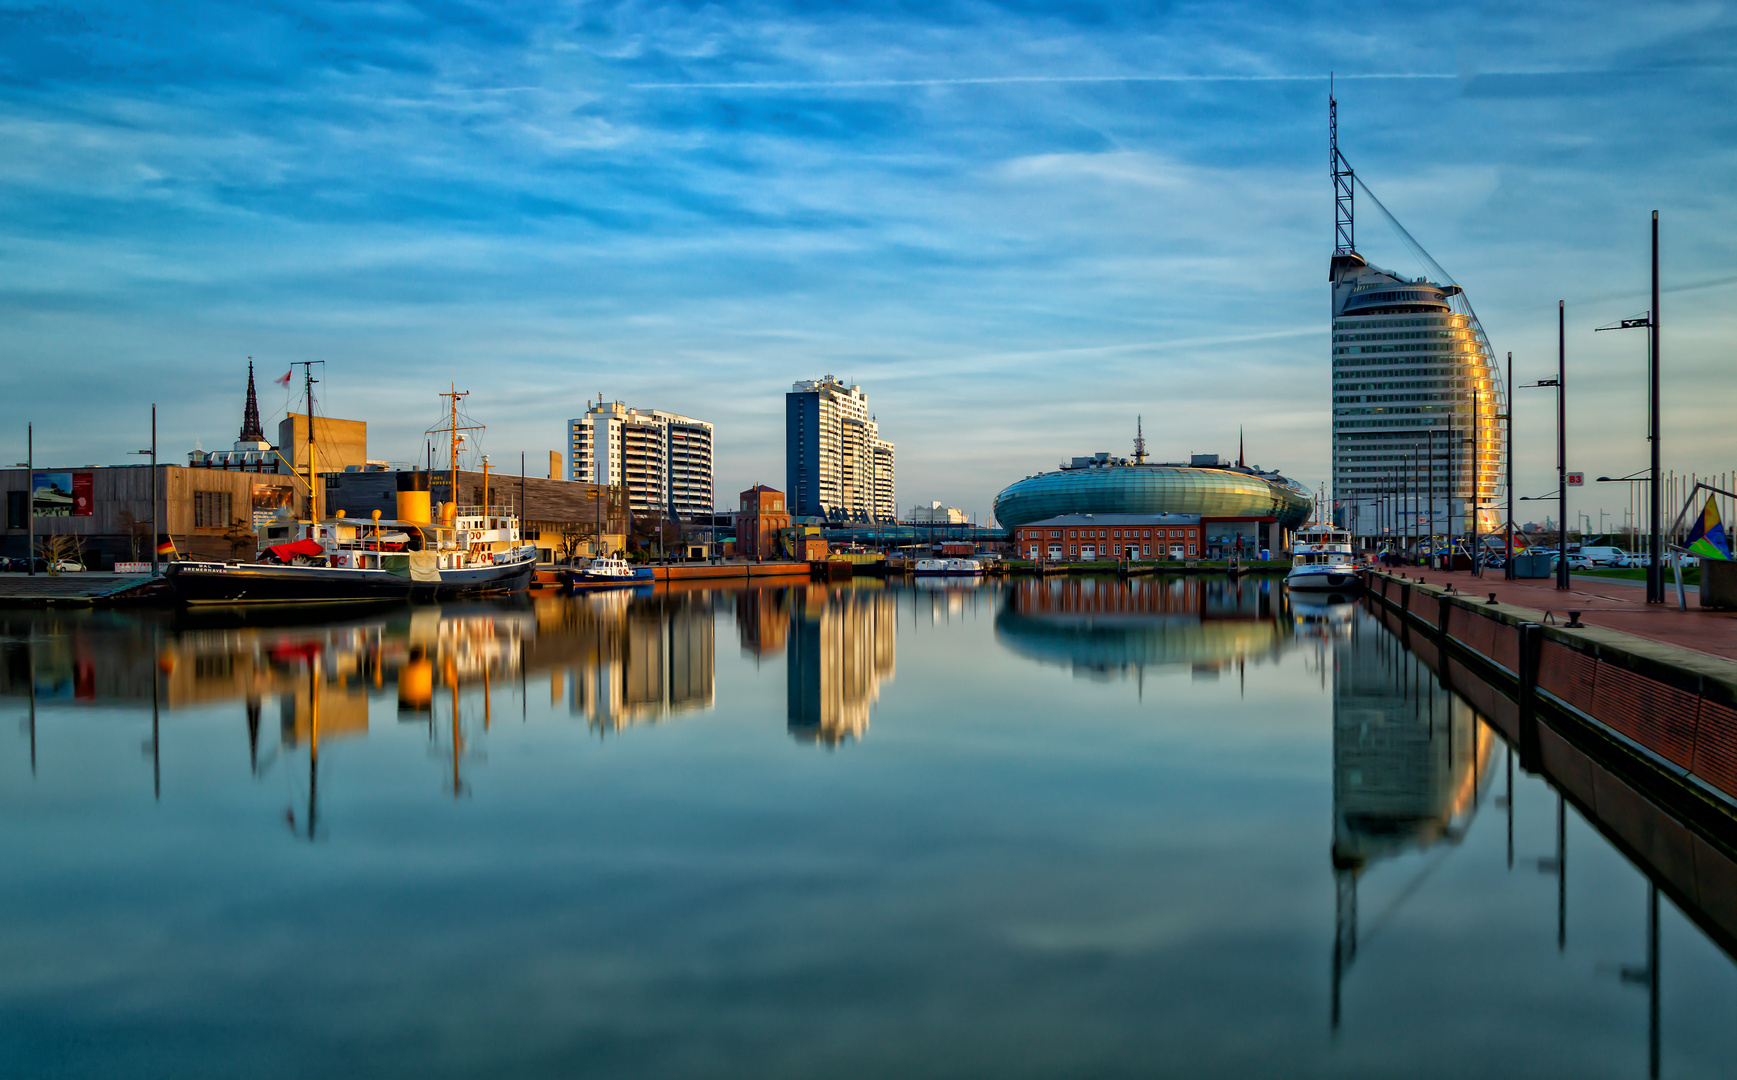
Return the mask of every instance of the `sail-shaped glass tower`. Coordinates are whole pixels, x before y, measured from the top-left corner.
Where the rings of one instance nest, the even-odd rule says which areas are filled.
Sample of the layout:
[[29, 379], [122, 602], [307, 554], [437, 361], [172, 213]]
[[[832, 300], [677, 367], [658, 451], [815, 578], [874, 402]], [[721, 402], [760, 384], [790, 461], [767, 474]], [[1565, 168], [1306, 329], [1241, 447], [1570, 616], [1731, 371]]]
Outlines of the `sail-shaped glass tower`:
[[1406, 544], [1428, 536], [1463, 537], [1474, 527], [1492, 533], [1498, 526], [1506, 418], [1505, 396], [1488, 342], [1461, 288], [1450, 281], [1410, 278], [1371, 265], [1355, 250], [1352, 208], [1354, 175], [1337, 148], [1334, 102], [1332, 155], [1337, 202], [1337, 244], [1330, 268], [1332, 295], [1333, 503], [1335, 521], [1372, 545]]

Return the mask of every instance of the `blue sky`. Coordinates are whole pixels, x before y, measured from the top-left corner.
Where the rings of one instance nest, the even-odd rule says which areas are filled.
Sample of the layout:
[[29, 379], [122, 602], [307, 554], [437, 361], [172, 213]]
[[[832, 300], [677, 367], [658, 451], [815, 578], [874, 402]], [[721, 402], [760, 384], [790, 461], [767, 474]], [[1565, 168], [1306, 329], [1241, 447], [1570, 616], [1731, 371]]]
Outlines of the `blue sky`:
[[[1079, 452], [1127, 452], [1137, 414], [1158, 457], [1234, 449], [1243, 425], [1251, 458], [1316, 485], [1329, 463], [1328, 288], [1333, 213], [1326, 146], [1326, 72], [1337, 71], [1343, 149], [1364, 179], [1471, 296], [1499, 353], [1513, 349], [1521, 382], [1554, 368], [1556, 299], [1570, 304], [1571, 464], [1597, 475], [1643, 464], [1644, 340], [1590, 328], [1645, 309], [1648, 212], [1664, 215], [1667, 466], [1734, 470], [1732, 343], [1737, 301], [1737, 12], [1730, 4], [943, 4], [484, 4], [0, 5], [0, 325], [6, 439], [22, 459], [24, 420], [38, 424], [38, 458], [56, 465], [115, 462], [148, 439], [148, 402], [158, 401], [165, 454], [234, 440], [247, 355], [268, 379], [298, 360], [325, 359], [329, 412], [368, 420], [374, 457], [416, 457], [449, 380], [465, 387], [497, 464], [527, 450], [534, 471], [594, 394], [703, 417], [718, 425], [720, 502], [756, 480], [782, 485], [782, 396], [792, 381], [831, 372], [861, 384], [898, 454], [900, 506], [940, 499], [985, 516], [1001, 486]], [[1552, 402], [1535, 390], [1517, 404], [1522, 494], [1553, 487]], [[1378, 265], [1423, 272], [1376, 216], [1360, 214], [1358, 247]], [[283, 395], [267, 382], [261, 410], [282, 412]]]

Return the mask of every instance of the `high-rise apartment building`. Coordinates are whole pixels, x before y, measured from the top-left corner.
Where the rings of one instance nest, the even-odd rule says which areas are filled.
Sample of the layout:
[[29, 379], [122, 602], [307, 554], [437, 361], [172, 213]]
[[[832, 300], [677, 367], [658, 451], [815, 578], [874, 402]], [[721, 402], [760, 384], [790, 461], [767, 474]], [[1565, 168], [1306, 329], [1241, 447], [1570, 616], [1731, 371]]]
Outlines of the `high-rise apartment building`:
[[894, 444], [880, 438], [877, 421], [870, 415], [861, 386], [847, 386], [829, 374], [824, 379], [796, 383], [786, 397], [786, 493], [791, 514], [845, 520], [889, 521], [896, 519]]
[[713, 427], [710, 423], [658, 410], [632, 409], [617, 401], [597, 404], [580, 417], [569, 421], [569, 479], [599, 484], [626, 486], [630, 510], [636, 513], [667, 513], [682, 518], [713, 514]]
[[1505, 398], [1488, 342], [1459, 286], [1399, 275], [1370, 265], [1354, 248], [1353, 173], [1336, 146], [1336, 102], [1332, 102], [1332, 157], [1337, 207], [1336, 248], [1329, 268], [1332, 291], [1332, 492], [1335, 522], [1376, 543], [1406, 543], [1427, 535], [1462, 536], [1473, 528], [1488, 532], [1496, 527], [1504, 458]]

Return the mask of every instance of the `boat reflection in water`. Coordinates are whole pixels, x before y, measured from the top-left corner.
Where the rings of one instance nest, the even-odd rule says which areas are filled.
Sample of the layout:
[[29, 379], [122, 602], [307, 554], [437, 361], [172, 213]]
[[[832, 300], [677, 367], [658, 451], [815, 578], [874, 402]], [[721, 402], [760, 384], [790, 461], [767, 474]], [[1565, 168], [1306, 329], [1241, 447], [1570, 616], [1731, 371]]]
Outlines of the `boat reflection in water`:
[[[1394, 636], [1365, 616], [1353, 618], [1333, 641], [1333, 831], [1331, 857], [1336, 887], [1336, 931], [1332, 970], [1332, 1024], [1339, 1024], [1341, 982], [1358, 954], [1358, 883], [1381, 862], [1459, 842], [1477, 811], [1488, 783], [1494, 735], [1469, 705], [1441, 685], [1430, 670]], [[1419, 881], [1434, 868], [1435, 859], [1415, 863], [1410, 871]], [[1413, 891], [1415, 881], [1398, 889], [1399, 903]]]
[[797, 740], [835, 747], [843, 741], [862, 738], [868, 727], [871, 709], [879, 697], [881, 684], [891, 679], [895, 671], [897, 606], [894, 595], [871, 579], [843, 589], [820, 585], [753, 589], [737, 595], [737, 624], [743, 652], [760, 658], [782, 647], [786, 652], [788, 732]]
[[1040, 662], [1070, 667], [1077, 676], [1099, 679], [1144, 674], [1145, 670], [1188, 667], [1199, 678], [1213, 678], [1230, 665], [1274, 659], [1292, 640], [1282, 629], [1283, 590], [1271, 580], [1212, 578], [1137, 578], [1129, 581], [1054, 577], [1020, 580], [1009, 588], [1007, 600], [996, 619], [997, 638], [1012, 651]]

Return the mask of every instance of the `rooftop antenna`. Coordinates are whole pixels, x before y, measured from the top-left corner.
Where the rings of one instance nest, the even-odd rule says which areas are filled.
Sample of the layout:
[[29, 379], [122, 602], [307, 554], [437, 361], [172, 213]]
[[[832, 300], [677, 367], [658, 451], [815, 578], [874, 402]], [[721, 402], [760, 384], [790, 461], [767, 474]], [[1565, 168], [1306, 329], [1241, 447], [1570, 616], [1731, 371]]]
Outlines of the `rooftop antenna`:
[[1134, 459], [1137, 464], [1143, 464], [1148, 455], [1145, 441], [1143, 437], [1143, 418], [1137, 415], [1137, 433], [1134, 442]]
[[1354, 231], [1354, 172], [1338, 148], [1337, 139], [1337, 104], [1334, 90], [1333, 73], [1330, 72], [1330, 167], [1334, 182], [1336, 207], [1335, 224], [1336, 232], [1335, 255], [1355, 254]]

